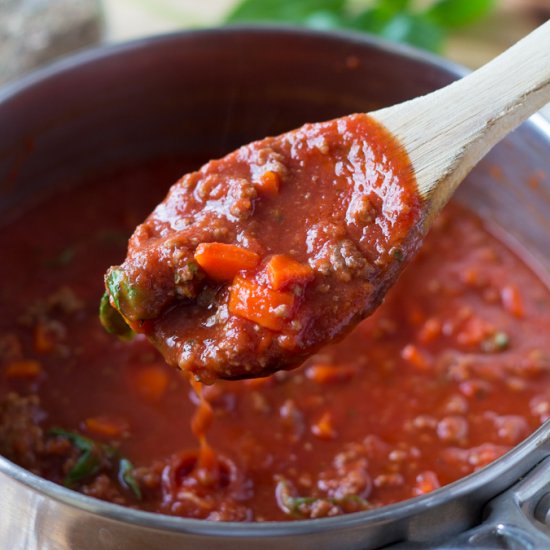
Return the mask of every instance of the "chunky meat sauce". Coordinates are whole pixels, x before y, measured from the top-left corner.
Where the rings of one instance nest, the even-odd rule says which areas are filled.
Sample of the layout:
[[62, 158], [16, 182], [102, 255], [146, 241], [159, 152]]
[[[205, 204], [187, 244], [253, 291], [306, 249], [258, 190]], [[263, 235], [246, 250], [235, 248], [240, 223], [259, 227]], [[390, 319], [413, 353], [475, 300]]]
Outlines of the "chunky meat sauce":
[[182, 178], [171, 189], [167, 197], [132, 235], [125, 263], [108, 270], [103, 318], [107, 329], [127, 336], [130, 330], [110, 307], [117, 309], [135, 332], [146, 334], [170, 363], [206, 382], [219, 378], [239, 378], [266, 375], [274, 371], [296, 366], [321, 345], [337, 337], [375, 309], [405, 262], [418, 247], [421, 210], [414, 177], [406, 155], [381, 126], [366, 115], [354, 115], [319, 124], [309, 124], [287, 134], [253, 143]]
[[[84, 186], [66, 189], [25, 213], [0, 231], [0, 452], [8, 458], [46, 478], [92, 496], [131, 507], [180, 516], [235, 521], [286, 520], [323, 517], [377, 507], [426, 493], [475, 471], [512, 448], [550, 417], [550, 293], [545, 286], [509, 249], [490, 234], [480, 220], [454, 203], [440, 218], [419, 253], [376, 312], [340, 342], [317, 352], [300, 368], [257, 379], [217, 383], [203, 388], [203, 405], [180, 371], [169, 368], [143, 335], [125, 342], [106, 334], [97, 319], [97, 303], [103, 291], [101, 277], [106, 266], [121, 262], [131, 230], [161, 198], [166, 181], [200, 164], [159, 162], [104, 174]], [[305, 214], [297, 203], [297, 219]]]

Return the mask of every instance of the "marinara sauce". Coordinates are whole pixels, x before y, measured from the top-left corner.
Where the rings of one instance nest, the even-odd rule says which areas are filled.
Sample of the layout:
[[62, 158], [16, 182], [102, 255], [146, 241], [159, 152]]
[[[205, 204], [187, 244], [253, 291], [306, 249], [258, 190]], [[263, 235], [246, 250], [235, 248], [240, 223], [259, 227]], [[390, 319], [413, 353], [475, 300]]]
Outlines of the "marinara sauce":
[[104, 173], [77, 187], [68, 187], [24, 213], [0, 232], [0, 311], [0, 453], [41, 476], [95, 497], [136, 508], [180, 516], [235, 521], [259, 521], [322, 517], [378, 507], [426, 493], [483, 467], [519, 443], [550, 416], [550, 292], [532, 271], [471, 213], [452, 203], [439, 218], [419, 253], [376, 312], [339, 343], [320, 350], [298, 369], [248, 381], [221, 381], [203, 389], [207, 412], [212, 414], [206, 442], [211, 452], [200, 453], [196, 434], [206, 431], [209, 414], [196, 416], [198, 398], [183, 375], [166, 364], [143, 335], [123, 342], [104, 332], [97, 318], [104, 269], [123, 260], [128, 235], [165, 192], [165, 183], [201, 164], [199, 158], [188, 163], [163, 161]]
[[110, 269], [106, 276], [106, 293], [102, 306], [102, 320], [109, 331], [130, 336], [126, 322], [136, 332], [145, 334], [161, 352], [168, 362], [207, 383], [217, 378], [250, 378], [297, 366], [322, 345], [343, 334], [377, 307], [386, 291], [418, 247], [422, 229], [422, 210], [413, 172], [406, 153], [384, 127], [364, 113], [308, 125], [281, 135], [254, 142], [181, 178], [131, 237], [125, 262]]

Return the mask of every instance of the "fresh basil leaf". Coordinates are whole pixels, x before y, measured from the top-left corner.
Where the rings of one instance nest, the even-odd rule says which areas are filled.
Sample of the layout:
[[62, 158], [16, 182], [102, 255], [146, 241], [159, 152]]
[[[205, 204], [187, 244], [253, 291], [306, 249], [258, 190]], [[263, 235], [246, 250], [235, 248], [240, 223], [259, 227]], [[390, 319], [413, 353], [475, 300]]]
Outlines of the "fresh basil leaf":
[[121, 314], [114, 308], [110, 304], [109, 294], [106, 291], [101, 298], [99, 309], [99, 318], [102, 325], [107, 332], [115, 335], [124, 340], [131, 340], [135, 334], [128, 324], [126, 322]]
[[425, 13], [432, 21], [443, 27], [451, 29], [468, 25], [482, 19], [490, 13], [495, 4], [495, 0], [437, 0]]
[[125, 458], [121, 458], [119, 464], [119, 470], [118, 475], [119, 483], [124, 487], [130, 490], [138, 500], [142, 500], [142, 495], [140, 487], [133, 475], [134, 468], [132, 464], [129, 460]]
[[226, 22], [231, 23], [253, 21], [273, 21], [297, 23], [302, 23], [315, 12], [331, 12], [339, 15], [344, 10], [347, 0], [243, 0], [226, 18]]

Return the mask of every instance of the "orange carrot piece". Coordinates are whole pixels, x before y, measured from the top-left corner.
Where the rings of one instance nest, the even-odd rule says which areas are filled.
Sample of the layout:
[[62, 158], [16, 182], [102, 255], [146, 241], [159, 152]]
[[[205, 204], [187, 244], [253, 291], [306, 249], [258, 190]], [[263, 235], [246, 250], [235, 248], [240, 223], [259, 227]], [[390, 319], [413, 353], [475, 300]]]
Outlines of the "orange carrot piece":
[[412, 344], [407, 344], [403, 349], [400, 356], [413, 366], [420, 371], [427, 371], [430, 366], [428, 360], [418, 347]]
[[4, 372], [5, 376], [9, 379], [29, 379], [38, 377], [43, 371], [41, 364], [37, 361], [33, 360], [18, 360], [10, 363], [5, 367]]
[[157, 365], [151, 365], [149, 366], [141, 367], [135, 374], [133, 380], [137, 391], [145, 400], [152, 402], [157, 402], [163, 397], [168, 387], [169, 379], [166, 367]]
[[36, 325], [34, 333], [34, 345], [36, 352], [43, 354], [49, 353], [53, 351], [55, 347], [56, 343], [55, 337], [51, 330], [48, 330], [48, 327], [42, 323]]
[[518, 288], [514, 285], [508, 285], [503, 288], [501, 292], [501, 298], [504, 309], [516, 317], [519, 318], [523, 317], [524, 313], [523, 301], [520, 293]]
[[260, 285], [237, 274], [230, 289], [229, 306], [230, 313], [244, 318], [256, 323], [261, 326], [276, 331], [281, 331], [286, 325], [294, 304], [295, 297], [293, 293], [276, 291]]
[[321, 439], [332, 439], [336, 437], [338, 432], [334, 429], [332, 416], [329, 412], [325, 412], [321, 417], [316, 423], [312, 425], [311, 430], [313, 434], [317, 437]]
[[261, 193], [269, 197], [273, 197], [277, 196], [279, 192], [280, 182], [280, 176], [276, 172], [270, 171], [266, 171], [261, 175], [256, 183], [257, 190]]
[[315, 364], [307, 368], [306, 373], [307, 378], [319, 384], [329, 384], [347, 381], [354, 377], [358, 373], [358, 368], [353, 365], [340, 365], [340, 366], [325, 364]]
[[232, 280], [239, 271], [252, 269], [256, 267], [260, 260], [259, 255], [251, 251], [235, 245], [214, 242], [212, 243], [203, 243], [199, 244], [195, 252], [194, 257], [199, 266], [213, 279], [220, 281], [225, 281]]
[[416, 482], [413, 492], [417, 496], [431, 492], [441, 486], [437, 476], [433, 471], [426, 471], [417, 475]]
[[418, 339], [422, 344], [426, 344], [434, 342], [440, 335], [442, 330], [442, 325], [440, 321], [436, 318], [429, 318], [423, 325], [418, 333]]
[[117, 418], [105, 416], [98, 416], [86, 419], [84, 423], [87, 431], [97, 436], [108, 438], [116, 438], [121, 437], [124, 433], [128, 431], [128, 425], [124, 420]]
[[306, 264], [300, 263], [289, 256], [282, 254], [272, 256], [266, 267], [269, 283], [272, 289], [276, 290], [280, 290], [292, 284], [297, 283], [304, 284], [312, 280], [314, 276], [313, 270]]

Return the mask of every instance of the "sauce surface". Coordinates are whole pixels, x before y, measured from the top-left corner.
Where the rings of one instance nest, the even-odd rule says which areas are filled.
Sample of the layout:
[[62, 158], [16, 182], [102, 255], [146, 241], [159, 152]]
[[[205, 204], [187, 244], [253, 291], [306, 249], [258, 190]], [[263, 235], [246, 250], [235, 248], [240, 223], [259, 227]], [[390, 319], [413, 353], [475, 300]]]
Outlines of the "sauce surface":
[[[421, 212], [414, 176], [405, 153], [384, 128], [366, 115], [358, 114], [323, 123], [309, 124], [283, 135], [254, 142], [181, 178], [130, 239], [127, 258], [121, 266], [111, 268], [105, 279], [110, 301], [136, 333], [145, 333], [171, 365], [192, 373], [197, 379], [208, 382], [218, 378], [242, 378], [266, 375], [276, 370], [295, 367], [322, 345], [341, 335], [376, 308], [386, 291], [419, 245]], [[115, 333], [122, 319], [115, 319], [117, 327], [105, 325]], [[116, 315], [105, 302], [106, 316]]]
[[327, 516], [377, 507], [413, 497], [465, 476], [509, 450], [550, 417], [550, 293], [543, 283], [505, 246], [488, 233], [481, 221], [457, 205], [451, 205], [437, 222], [419, 254], [389, 293], [383, 306], [339, 343], [321, 350], [298, 369], [263, 379], [219, 382], [202, 390], [213, 417], [207, 434], [215, 468], [210, 468], [194, 434], [205, 430], [204, 418], [197, 414], [198, 397], [180, 372], [167, 366], [143, 335], [125, 343], [104, 332], [97, 319], [97, 308], [105, 266], [121, 261], [130, 232], [163, 194], [165, 182], [201, 163], [187, 164], [163, 162], [108, 173], [80, 188], [68, 189], [27, 212], [0, 232], [0, 309], [0, 453], [40, 475], [94, 497], [150, 511], [182, 516], [235, 521], [287, 520]]

